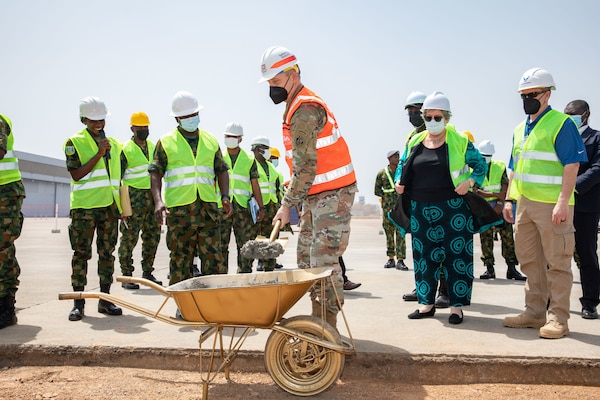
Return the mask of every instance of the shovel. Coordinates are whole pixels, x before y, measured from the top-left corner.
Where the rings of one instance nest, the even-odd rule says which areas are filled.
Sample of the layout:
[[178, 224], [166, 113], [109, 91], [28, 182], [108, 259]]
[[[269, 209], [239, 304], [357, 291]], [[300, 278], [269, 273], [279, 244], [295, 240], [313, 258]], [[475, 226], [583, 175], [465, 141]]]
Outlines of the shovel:
[[258, 235], [255, 240], [247, 241], [240, 250], [241, 256], [252, 259], [275, 259], [284, 252], [284, 247], [288, 240], [287, 238], [275, 239], [277, 236], [281, 227], [281, 220], [277, 220], [273, 228], [269, 238]]

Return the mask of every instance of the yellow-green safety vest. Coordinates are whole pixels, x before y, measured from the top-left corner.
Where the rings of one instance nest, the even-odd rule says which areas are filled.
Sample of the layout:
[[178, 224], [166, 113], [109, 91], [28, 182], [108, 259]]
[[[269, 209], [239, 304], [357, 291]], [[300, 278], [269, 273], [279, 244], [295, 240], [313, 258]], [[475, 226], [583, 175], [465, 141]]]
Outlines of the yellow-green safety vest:
[[382, 188], [382, 191], [385, 193], [391, 193], [395, 191], [395, 186], [393, 178], [392, 178], [388, 167], [385, 167], [384, 170], [390, 184], [390, 188], [386, 189]]
[[[511, 199], [518, 200], [522, 194], [530, 200], [546, 203], [556, 203], [561, 191], [564, 167], [556, 154], [555, 145], [556, 138], [565, 121], [570, 117], [556, 110], [550, 110], [538, 121], [526, 139], [525, 132], [526, 122], [524, 121], [514, 129], [513, 158], [514, 172], [509, 193]], [[574, 195], [572, 191], [568, 205], [574, 205]]]
[[219, 145], [217, 139], [207, 132], [200, 129], [196, 159], [188, 142], [177, 128], [163, 136], [160, 140], [167, 155], [168, 162], [164, 177], [165, 188], [164, 193], [166, 206], [169, 208], [193, 203], [199, 195], [201, 200], [205, 202], [218, 202], [215, 186], [214, 160], [215, 154], [219, 149]]
[[[106, 158], [102, 157], [94, 166], [91, 171], [79, 180], [71, 180], [70, 205], [70, 209], [88, 209], [106, 207], [115, 202], [120, 212], [122, 212], [120, 200], [119, 189], [121, 178], [121, 167], [120, 156], [122, 145], [117, 139], [110, 137], [108, 139], [111, 145], [110, 156], [108, 164], [108, 172], [106, 165]], [[79, 132], [69, 138], [76, 150], [82, 166], [84, 165], [96, 155], [99, 149], [97, 144], [86, 128]], [[66, 151], [66, 141], [64, 147]]]
[[255, 157], [242, 149], [240, 149], [234, 166], [232, 167], [231, 157], [227, 151], [223, 153], [225, 161], [229, 167], [229, 194], [231, 201], [235, 200], [238, 204], [244, 208], [248, 208], [248, 203], [252, 195], [252, 189], [250, 177], [250, 171]]
[[[489, 179], [487, 175], [483, 181], [481, 189], [484, 191], [494, 193], [499, 193], [501, 190], [501, 185], [502, 177], [506, 169], [506, 165], [503, 161], [497, 160], [492, 160], [489, 167]], [[488, 197], [485, 199], [489, 202], [496, 200], [498, 200], [498, 197]]]
[[266, 163], [269, 171], [269, 175], [268, 177], [261, 163], [257, 162], [257, 168], [259, 175], [259, 184], [263, 200], [263, 205], [268, 205], [271, 201], [277, 204], [278, 200], [276, 189], [276, 183], [279, 178], [279, 173], [271, 163], [267, 161]]
[[[452, 125], [448, 124], [446, 127], [446, 142], [448, 146], [448, 154], [451, 179], [455, 187], [469, 178], [471, 174], [470, 168], [465, 159], [466, 152], [469, 141], [468, 137], [462, 133], [458, 133]], [[420, 143], [428, 136], [428, 131], [426, 130], [415, 135], [410, 141], [407, 148], [406, 159], [407, 159], [415, 145]]]
[[124, 145], [123, 152], [127, 160], [127, 167], [124, 173], [123, 181], [123, 185], [130, 186], [139, 189], [150, 189], [151, 185], [150, 175], [148, 171], [148, 167], [152, 160], [155, 148], [155, 144], [148, 140], [146, 140], [148, 154], [147, 158], [142, 149], [134, 140], [130, 140]]
[[12, 133], [12, 121], [7, 117], [1, 114], [0, 117], [5, 120], [11, 130], [11, 134], [7, 138], [7, 149], [3, 159], [0, 162], [0, 185], [5, 185], [9, 183], [16, 182], [21, 180], [21, 175], [18, 164], [18, 160], [14, 152], [14, 133]]

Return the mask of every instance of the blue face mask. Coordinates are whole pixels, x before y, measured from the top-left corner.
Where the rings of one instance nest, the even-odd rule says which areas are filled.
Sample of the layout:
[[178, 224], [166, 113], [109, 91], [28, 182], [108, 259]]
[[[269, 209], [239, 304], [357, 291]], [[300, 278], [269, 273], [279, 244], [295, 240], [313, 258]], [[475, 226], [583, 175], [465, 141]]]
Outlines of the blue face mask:
[[271, 162], [274, 167], [278, 167], [279, 163], [279, 160], [278, 159], [275, 159], [271, 160]]
[[578, 128], [580, 128], [582, 125], [582, 115], [570, 115], [570, 116], [573, 120]]
[[183, 119], [180, 119], [179, 123], [182, 128], [186, 131], [191, 133], [196, 131], [198, 127], [200, 122], [200, 119], [199, 114], [195, 116]]

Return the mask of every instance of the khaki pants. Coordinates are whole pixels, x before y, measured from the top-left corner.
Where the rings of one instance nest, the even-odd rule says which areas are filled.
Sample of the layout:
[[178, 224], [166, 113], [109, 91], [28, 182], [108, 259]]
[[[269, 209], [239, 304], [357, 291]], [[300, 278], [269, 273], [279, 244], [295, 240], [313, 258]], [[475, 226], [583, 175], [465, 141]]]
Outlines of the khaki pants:
[[527, 277], [525, 292], [526, 314], [534, 318], [543, 318], [546, 314], [548, 299], [550, 299], [548, 310], [547, 320], [554, 320], [560, 323], [566, 324], [569, 318], [570, 296], [573, 280], [571, 268], [574, 246], [573, 206], [569, 207], [568, 217], [565, 223], [558, 225], [552, 224], [552, 211], [555, 204], [535, 202], [522, 196], [519, 200], [517, 206], [515, 233], [516, 255], [521, 264], [521, 270]]

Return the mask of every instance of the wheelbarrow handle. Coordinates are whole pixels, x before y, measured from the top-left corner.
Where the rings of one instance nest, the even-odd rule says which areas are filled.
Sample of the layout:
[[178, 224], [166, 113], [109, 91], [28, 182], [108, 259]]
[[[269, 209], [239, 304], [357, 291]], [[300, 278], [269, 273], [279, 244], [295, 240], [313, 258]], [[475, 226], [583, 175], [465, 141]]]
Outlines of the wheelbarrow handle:
[[272, 230], [269, 238], [269, 242], [274, 242], [276, 239], [280, 230], [282, 223], [283, 222], [279, 219], [278, 219], [275, 224]]

